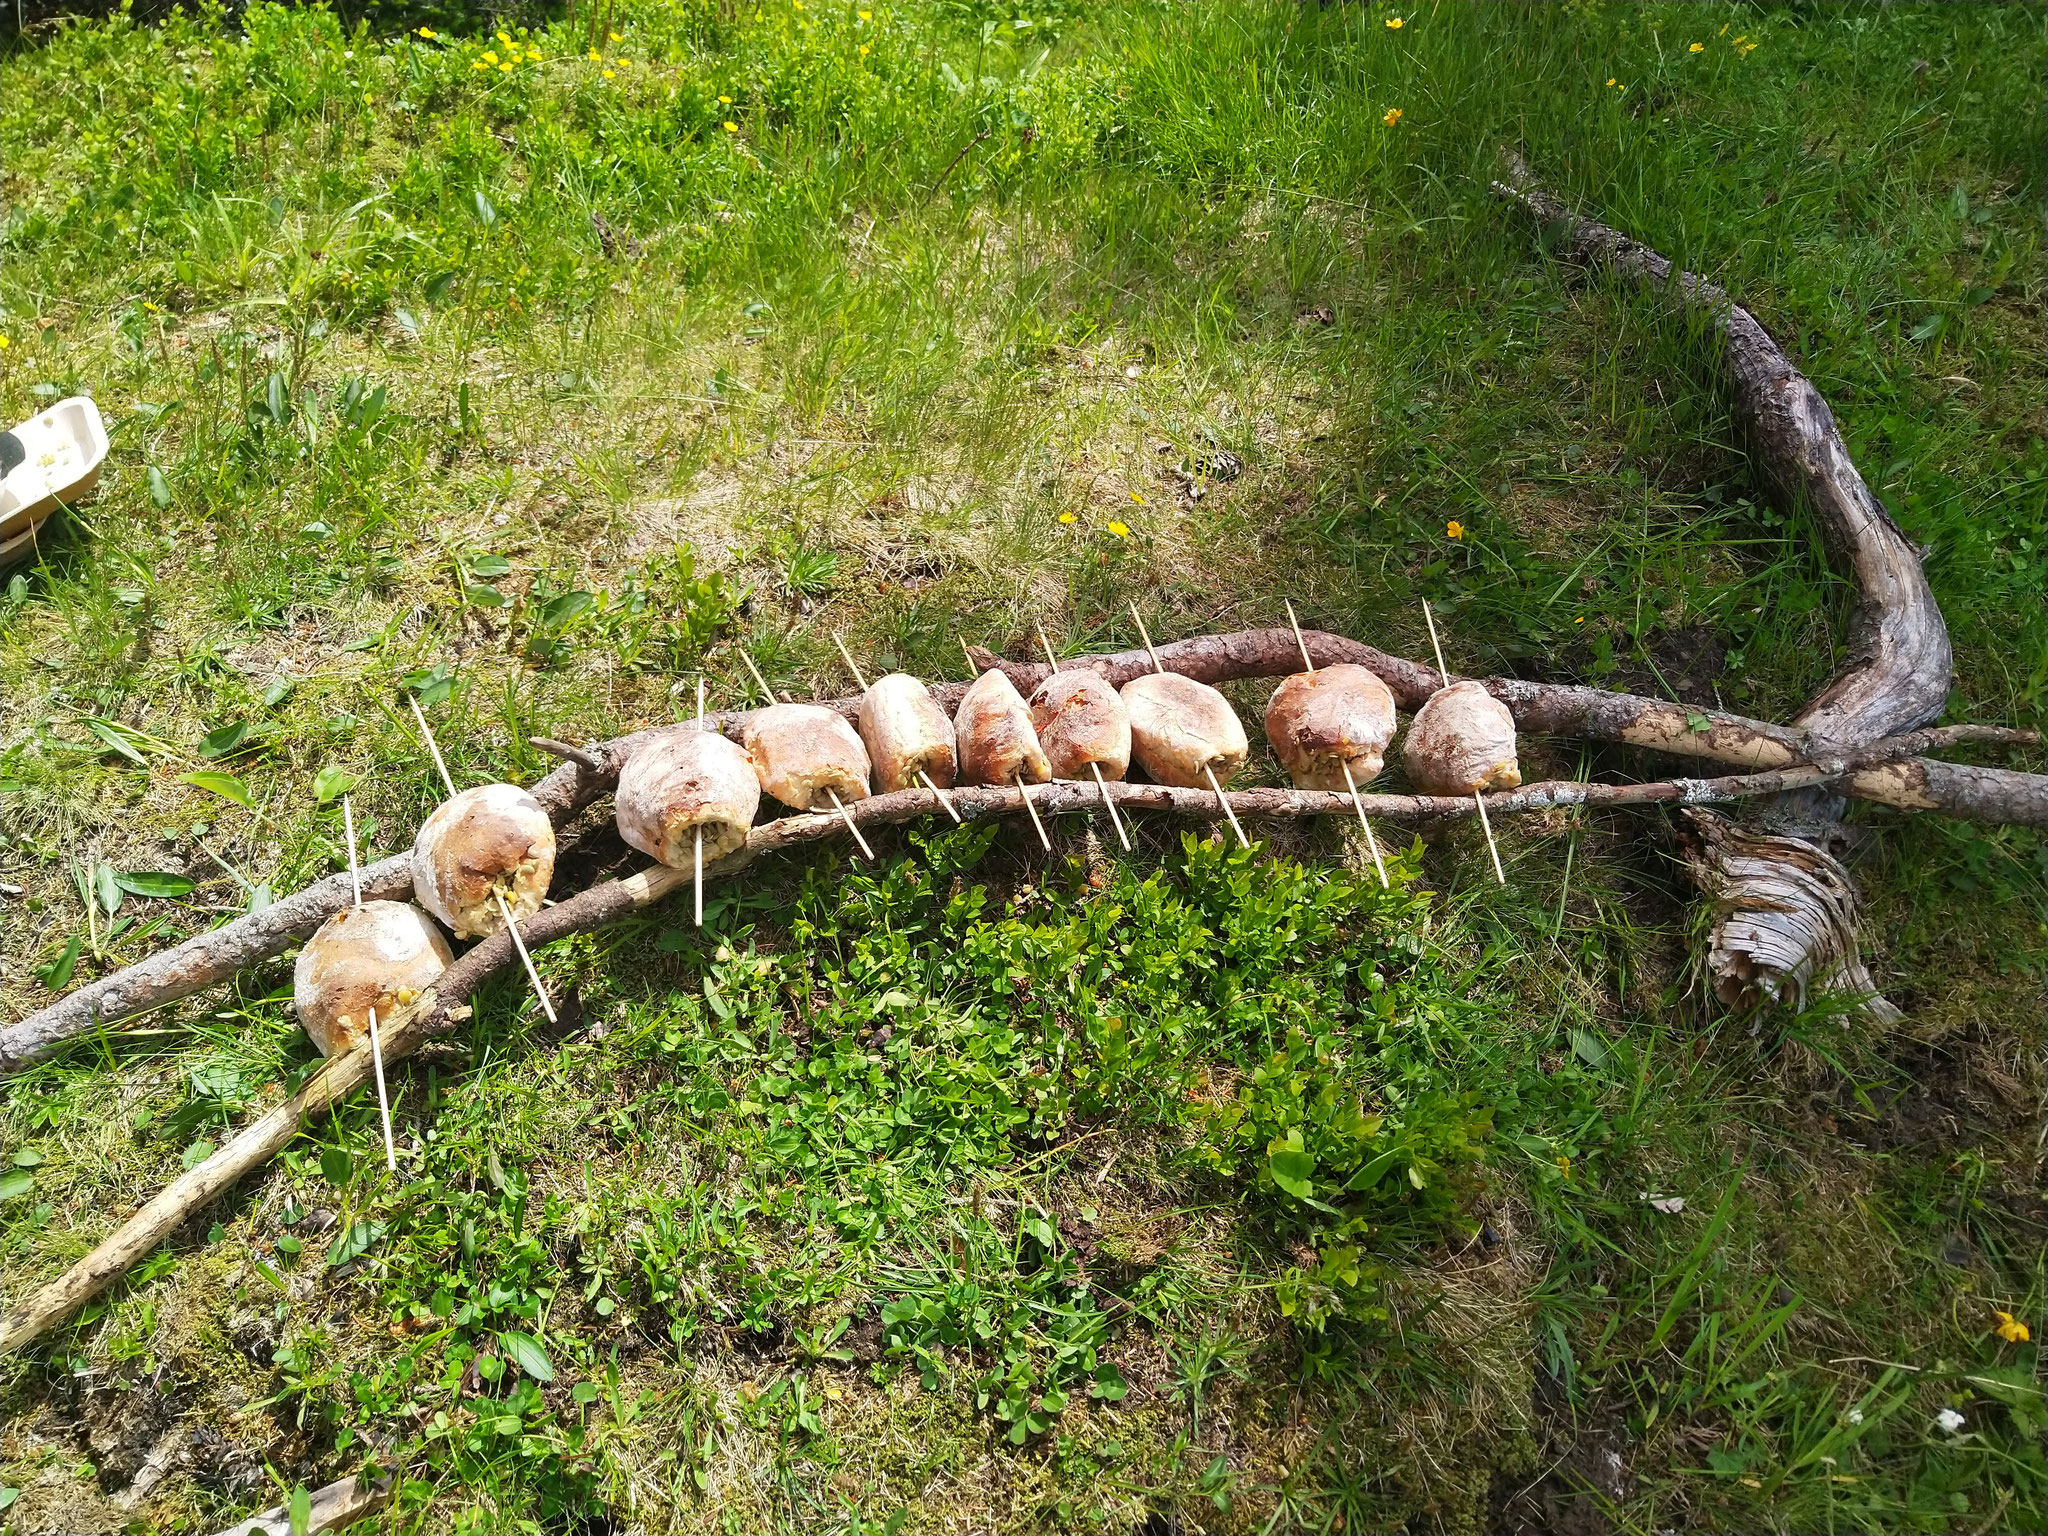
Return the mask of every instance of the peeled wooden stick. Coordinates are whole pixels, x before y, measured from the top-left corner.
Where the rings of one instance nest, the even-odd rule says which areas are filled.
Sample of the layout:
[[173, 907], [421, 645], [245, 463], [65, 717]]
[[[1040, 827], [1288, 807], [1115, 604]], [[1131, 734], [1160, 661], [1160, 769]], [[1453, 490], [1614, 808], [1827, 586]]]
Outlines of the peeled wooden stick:
[[[383, 1069], [383, 1061], [375, 1008], [368, 1009], [368, 1028], [389, 1171], [395, 1174], [395, 1149]], [[349, 797], [343, 794], [345, 832], [351, 881], [355, 894], [355, 907], [361, 908], [361, 886], [353, 826], [352, 809]]]
[[[694, 829], [693, 844], [693, 925], [701, 929], [703, 922], [703, 835], [701, 825]], [[704, 728], [705, 679], [700, 675], [697, 686], [697, 702], [696, 721], [700, 734]]]
[[[1365, 813], [1363, 802], [1352, 776], [1348, 759], [1340, 759], [1340, 766], [1349, 792], [1353, 798], [1375, 867], [1384, 890], [1389, 887], [1389, 881], [1371, 824]], [[1301, 654], [1305, 669], [1312, 675], [1316, 669], [1290, 600], [1284, 600], [1290, 626]]]
[[441, 754], [437, 742], [419, 705], [416, 695], [408, 693], [407, 700], [422, 737], [450, 795], [457, 793], [456, 786]]
[[1139, 631], [1143, 648], [1150, 659], [1153, 668], [1156, 672], [1164, 673], [1166, 669], [1162, 664], [1157, 652], [1153, 646], [1134, 601], [1130, 601], [1127, 605]]
[[[1474, 800], [1498, 881], [1502, 886], [1507, 882], [1495, 839], [1492, 833], [1483, 798], [1475, 790]], [[1447, 688], [1450, 683], [1429, 603], [1426, 598], [1421, 602], [1442, 685]]]
[[869, 686], [863, 674], [845, 646], [842, 637], [835, 632], [834, 642], [859, 687], [864, 694]]
[[[1131, 843], [1113, 802], [1109, 796], [1099, 763], [1091, 759], [1089, 766], [1102, 795], [1102, 803], [1112, 822], [1122, 848], [1127, 852], [1131, 851]], [[1034, 623], [1034, 628], [1053, 672], [1057, 674], [1059, 670], [1058, 660], [1040, 624]]]
[[[390, 1474], [374, 1480], [362, 1475], [345, 1478], [311, 1492], [305, 1536], [337, 1531], [377, 1513], [390, 1503], [396, 1482]], [[282, 1504], [238, 1521], [215, 1536], [292, 1536], [293, 1526], [289, 1506]]]

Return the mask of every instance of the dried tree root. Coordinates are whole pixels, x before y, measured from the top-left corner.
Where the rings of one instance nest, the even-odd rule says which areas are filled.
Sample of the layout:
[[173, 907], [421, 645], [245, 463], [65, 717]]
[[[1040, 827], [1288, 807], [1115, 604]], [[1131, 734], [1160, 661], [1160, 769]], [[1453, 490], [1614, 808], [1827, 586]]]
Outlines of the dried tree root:
[[[287, 950], [352, 899], [347, 877], [334, 875], [264, 910], [201, 934], [75, 991], [0, 1032], [0, 1076], [13, 1074], [50, 1055], [66, 1041], [184, 997]], [[1798, 730], [1717, 710], [1704, 710], [1587, 687], [1495, 678], [1484, 683], [1511, 710], [1523, 732], [1614, 742], [1746, 769], [1786, 769], [1818, 752]], [[2048, 826], [2048, 776], [1950, 764], [1915, 756], [1858, 771], [1836, 782], [1844, 793], [1905, 810], [1928, 811], [1995, 822]], [[1211, 683], [1289, 675], [1300, 663], [1292, 630], [1267, 629], [1163, 643], [1156, 647], [1163, 666]], [[533, 737], [535, 746], [573, 756], [531, 789], [558, 828], [608, 791], [644, 732], [584, 748]], [[1436, 670], [1343, 637], [1311, 630], [1304, 637], [1317, 666], [1353, 661], [1378, 673], [1405, 707], [1417, 707], [1439, 684]], [[363, 870], [365, 895], [401, 899], [410, 889], [409, 860], [401, 854]], [[1063, 662], [1093, 668], [1117, 685], [1152, 668], [1147, 652], [1130, 651]], [[1050, 667], [1004, 660], [977, 648], [977, 663], [1000, 666], [1027, 695]], [[1960, 726], [1928, 739], [1922, 751], [1963, 740], [2024, 741], [2028, 734]], [[738, 740], [750, 710], [707, 714], [709, 726]], [[934, 684], [933, 697], [950, 713], [966, 686]], [[821, 701], [854, 719], [859, 697]]]
[[[1825, 753], [1915, 728], [1940, 716], [1951, 684], [1952, 654], [1946, 627], [1915, 550], [1859, 475], [1826, 402], [1750, 312], [1721, 289], [1604, 224], [1578, 214], [1541, 186], [1525, 162], [1510, 153], [1508, 178], [1493, 187], [1561, 235], [1564, 260], [1670, 294], [1678, 306], [1712, 324], [1722, 341], [1722, 364], [1735, 414], [1746, 426], [1751, 449], [1781, 507], [1813, 515], [1836, 562], [1852, 579], [1857, 595], [1846, 638], [1847, 663], [1802, 711], [1794, 725]], [[1709, 960], [1716, 995], [1781, 995], [1813, 976], [1839, 973], [1841, 934], [1855, 932], [1855, 888], [1825, 848], [1845, 809], [1840, 795], [1810, 791], [1777, 801], [1762, 818], [1779, 837], [1751, 841], [1741, 856], [1720, 857], [1733, 843], [1709, 841], [1705, 876], [1718, 911]], [[1940, 776], [1907, 775], [1895, 792], [1932, 798], [1942, 788]], [[1826, 868], [1826, 881], [1817, 883], [1811, 871]]]
[[[311, 1494], [309, 1516], [304, 1529], [311, 1536], [344, 1528], [386, 1508], [394, 1495], [394, 1479], [389, 1476], [375, 1479], [359, 1476], [346, 1478], [322, 1487]], [[289, 1507], [282, 1504], [242, 1520], [220, 1532], [216, 1536], [290, 1536], [292, 1529]]]

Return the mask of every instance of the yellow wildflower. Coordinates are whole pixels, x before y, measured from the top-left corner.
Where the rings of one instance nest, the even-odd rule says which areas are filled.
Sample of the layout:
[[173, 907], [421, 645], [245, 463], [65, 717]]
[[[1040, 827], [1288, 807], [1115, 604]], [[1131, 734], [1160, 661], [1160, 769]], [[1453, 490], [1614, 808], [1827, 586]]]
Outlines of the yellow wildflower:
[[1697, 54], [1703, 51], [1705, 45], [1699, 42], [1695, 42], [1689, 45], [1689, 53]]
[[[1076, 520], [1076, 515], [1072, 512], [1064, 512], [1058, 515], [1058, 522], [1064, 525], [1072, 525]], [[0, 344], [4, 344], [4, 338], [0, 338]]]
[[717, 99], [720, 104], [731, 105], [734, 99], [725, 95], [720, 95]]
[[593, 62], [601, 62], [602, 56], [600, 51], [593, 47], [587, 52], [587, 58]]
[[868, 10], [860, 10], [856, 12], [858, 21], [865, 23], [872, 20], [872, 12]]
[[621, 68], [630, 67], [632, 61], [629, 58], [621, 56], [614, 59], [614, 66]]
[[1127, 525], [1120, 521], [1114, 520], [1107, 524], [1107, 530], [1112, 534], [1120, 539], [1128, 537], [1130, 531]]
[[858, 54], [864, 58], [869, 52], [869, 46], [865, 44], [858, 45]]
[[1135, 491], [1130, 491], [1129, 494], [1133, 502], [1140, 505], [1146, 505], [1145, 497]]
[[417, 29], [417, 35], [422, 38], [428, 40], [435, 40], [438, 34], [429, 27], [423, 25]]
[[0, 350], [4, 350], [11, 345], [10, 339], [4, 335], [0, 335]]
[[2019, 1321], [2009, 1312], [2002, 1310], [1995, 1310], [1996, 1317], [2000, 1320], [1995, 1330], [1999, 1336], [2008, 1342], [2027, 1342], [2031, 1336], [2028, 1326], [2024, 1323]]
[[1574, 624], [1584, 624], [1584, 618], [1582, 615], [1574, 619]]
[[608, 80], [616, 78], [615, 71], [609, 68], [602, 70], [602, 77]]
[[530, 62], [538, 63], [543, 61], [543, 56], [538, 50], [529, 50], [527, 57]]
[[621, 35], [615, 32], [608, 32], [609, 41], [616, 43], [622, 42], [623, 40]]
[[482, 59], [472, 60], [472, 69], [477, 71], [486, 70], [490, 67]]
[[1386, 20], [1385, 25], [1389, 30], [1400, 30], [1404, 24], [1403, 19], [1398, 17], [1391, 17]]
[[498, 42], [508, 48], [512, 46], [512, 40], [510, 36], [507, 32], [500, 30], [495, 35]]
[[1616, 87], [1617, 81], [1615, 77], [1609, 77], [1605, 83], [1607, 87], [1612, 88]]
[[736, 134], [738, 130], [735, 122], [728, 120], [722, 123], [724, 130], [730, 134]]
[[1447, 536], [1454, 540], [1462, 539], [1465, 530], [1461, 522], [1454, 519], [1447, 523], [1446, 532]]
[[487, 65], [496, 65], [499, 61], [497, 53], [493, 50], [486, 50], [482, 56], [482, 61]]
[[511, 73], [514, 67], [513, 62], [506, 62], [498, 65], [500, 72]]
[[1555, 1162], [1562, 1175], [1569, 1178], [1572, 1165], [1571, 1157], [1564, 1155], [1560, 1155], [1555, 1158]]
[[1383, 123], [1391, 128], [1399, 122], [1403, 114], [1402, 109], [1395, 107], [1390, 109], [1383, 115]]

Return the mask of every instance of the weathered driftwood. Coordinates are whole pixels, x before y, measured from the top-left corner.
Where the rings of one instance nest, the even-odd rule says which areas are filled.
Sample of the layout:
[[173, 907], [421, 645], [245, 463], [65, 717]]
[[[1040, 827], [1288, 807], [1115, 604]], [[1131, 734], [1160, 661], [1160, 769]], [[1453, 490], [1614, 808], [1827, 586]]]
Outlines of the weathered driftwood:
[[[1666, 293], [1717, 331], [1730, 399], [1766, 481], [1781, 505], [1813, 515], [1837, 564], [1850, 576], [1857, 594], [1846, 637], [1844, 664], [1793, 723], [1822, 750], [1850, 747], [1922, 725], [1940, 716], [1951, 684], [1952, 656], [1945, 625], [1915, 550], [1859, 475], [1826, 402], [1750, 312], [1721, 289], [1599, 221], [1579, 215], [1542, 187], [1527, 165], [1510, 154], [1508, 179], [1493, 186], [1559, 234], [1563, 259]], [[1825, 845], [1843, 815], [1841, 795], [1808, 791], [1782, 798], [1763, 818], [1777, 836], [1704, 835], [1695, 845], [1694, 866], [1718, 911], [1708, 960], [1715, 992], [1726, 1000], [1758, 1001], [1831, 973], [1868, 978], [1854, 952], [1856, 902], [1853, 881]], [[1900, 792], [1933, 794], [1925, 776], [1910, 776]], [[1897, 1017], [1869, 988], [1873, 1013]]]
[[[374, 1479], [362, 1475], [342, 1479], [312, 1492], [305, 1530], [309, 1536], [343, 1529], [386, 1508], [394, 1493], [394, 1479], [389, 1475]], [[220, 1532], [216, 1536], [290, 1536], [293, 1530], [289, 1505], [280, 1505], [238, 1522]]]
[[[0, 1032], [0, 1076], [18, 1072], [98, 1028], [178, 1000], [287, 950], [352, 900], [347, 876], [332, 876], [264, 910], [201, 934], [76, 990]], [[1733, 714], [1586, 687], [1496, 678], [1483, 680], [1527, 733], [1614, 742], [1746, 769], [1784, 769], [1821, 752], [1798, 730]], [[1992, 821], [2048, 826], [2048, 776], [1950, 764], [1917, 756], [1850, 774], [1835, 785], [1845, 793], [1886, 805]], [[1211, 683], [1288, 675], [1300, 664], [1294, 632], [1275, 628], [1162, 643], [1156, 649], [1163, 666]], [[592, 746], [567, 748], [574, 756], [534, 785], [532, 791], [559, 827], [608, 791], [644, 732]], [[1416, 708], [1440, 683], [1436, 670], [1343, 637], [1310, 629], [1304, 637], [1317, 666], [1353, 661], [1379, 674], [1404, 706]], [[364, 896], [402, 898], [410, 888], [409, 862], [402, 854], [363, 869]], [[1148, 653], [1135, 650], [1062, 662], [1096, 669], [1117, 685], [1152, 668]], [[981, 665], [999, 665], [1027, 693], [1051, 668], [975, 652]], [[750, 710], [707, 714], [706, 724], [738, 740]], [[949, 713], [966, 685], [935, 684], [932, 694]], [[853, 719], [859, 697], [820, 701]], [[555, 751], [565, 744], [534, 738], [535, 745]], [[1964, 738], [1950, 735], [1922, 750]]]

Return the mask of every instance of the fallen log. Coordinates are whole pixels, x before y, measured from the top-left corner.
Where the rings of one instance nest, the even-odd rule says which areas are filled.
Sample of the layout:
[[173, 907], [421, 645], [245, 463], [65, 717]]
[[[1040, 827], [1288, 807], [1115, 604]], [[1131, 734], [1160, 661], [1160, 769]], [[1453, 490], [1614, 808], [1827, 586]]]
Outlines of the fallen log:
[[[1542, 186], [1524, 160], [1509, 152], [1507, 177], [1492, 187], [1558, 235], [1564, 260], [1665, 294], [1717, 332], [1729, 398], [1767, 485], [1782, 509], [1814, 518], [1837, 565], [1849, 576], [1857, 593], [1845, 637], [1846, 662], [1804, 708], [1794, 724], [1821, 752], [1842, 749], [1912, 729], [1940, 717], [1951, 685], [1952, 655], [1946, 627], [1916, 551], [1859, 474], [1827, 403], [1751, 313], [1718, 287], [1598, 220], [1579, 214]], [[1692, 866], [1717, 911], [1708, 960], [1714, 992], [1725, 1002], [1744, 1008], [1806, 987], [1809, 980], [1861, 987], [1869, 979], [1857, 954], [1855, 885], [1826, 844], [1837, 834], [1845, 807], [1841, 794], [1810, 790], [1781, 798], [1764, 812], [1770, 837], [1708, 832], [1704, 817], [1693, 816]], [[1942, 782], [1922, 773], [1898, 790], [1933, 796]], [[1869, 1010], [1885, 1021], [1899, 1016], [1872, 991]]]
[[[190, 995], [289, 949], [353, 900], [348, 878], [332, 876], [264, 910], [229, 922], [73, 991], [0, 1032], [0, 1077], [17, 1073], [54, 1053], [68, 1041]], [[1802, 763], [1815, 748], [1800, 730], [1732, 714], [1581, 686], [1494, 678], [1481, 680], [1510, 710], [1523, 732], [1610, 742], [1747, 769], [1786, 769]], [[1918, 756], [1863, 769], [1835, 782], [1844, 793], [1904, 810], [1933, 812], [1995, 822], [2048, 826], [2048, 776], [1949, 764]], [[1266, 629], [1162, 643], [1155, 648], [1164, 667], [1212, 683], [1290, 675], [1299, 663], [1293, 630]], [[566, 759], [531, 789], [558, 828], [609, 791], [644, 732], [583, 748], [533, 737], [533, 743]], [[1375, 671], [1405, 707], [1415, 708], [1439, 685], [1436, 670], [1340, 636], [1309, 629], [1303, 637], [1318, 667], [1350, 661]], [[402, 899], [410, 889], [409, 859], [402, 854], [365, 867], [364, 896]], [[1152, 668], [1147, 652], [1138, 650], [1066, 660], [1062, 666], [1091, 667], [1116, 686]], [[1051, 669], [1047, 665], [1011, 661], [974, 647], [977, 664], [1002, 668], [1026, 695]], [[750, 710], [706, 714], [707, 724], [737, 741]], [[1926, 750], [1965, 739], [2023, 741], [2027, 734], [1970, 728], [1977, 736], [1932, 738]], [[950, 714], [966, 685], [941, 683], [931, 691]], [[858, 695], [819, 701], [849, 717], [857, 718]]]

